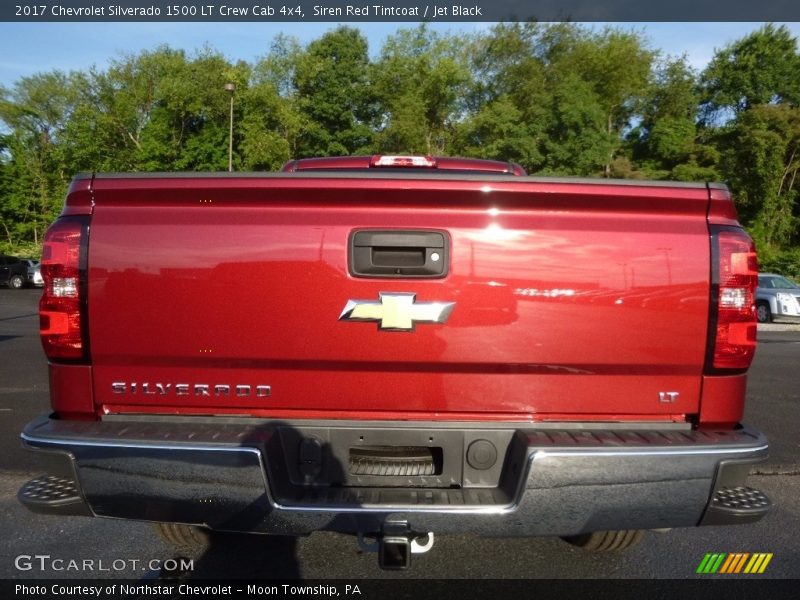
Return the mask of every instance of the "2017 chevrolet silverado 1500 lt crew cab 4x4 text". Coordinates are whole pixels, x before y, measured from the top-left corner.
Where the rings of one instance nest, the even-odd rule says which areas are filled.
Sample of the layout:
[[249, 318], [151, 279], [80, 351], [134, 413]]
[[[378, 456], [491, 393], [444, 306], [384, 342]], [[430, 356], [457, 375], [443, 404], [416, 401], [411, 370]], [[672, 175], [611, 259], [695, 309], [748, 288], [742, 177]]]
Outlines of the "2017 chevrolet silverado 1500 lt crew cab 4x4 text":
[[362, 544], [378, 550], [382, 567], [404, 568], [412, 554], [430, 548], [434, 533], [463, 532], [494, 536], [557, 536], [594, 549], [627, 547], [642, 530], [756, 521], [768, 511], [771, 502], [745, 482], [750, 467], [768, 456], [764, 435], [741, 423], [747, 371], [755, 351], [757, 262], [753, 242], [740, 226], [728, 190], [722, 185], [528, 177], [517, 164], [467, 159], [375, 156], [290, 161], [281, 173], [98, 174], [75, 177], [62, 214], [46, 235], [42, 263], [41, 338], [49, 360], [52, 412], [25, 427], [22, 442], [52, 462], [47, 474], [25, 485], [18, 496], [31, 510], [154, 521], [173, 540], [188, 541], [194, 528], [304, 536], [319, 529], [357, 534]]

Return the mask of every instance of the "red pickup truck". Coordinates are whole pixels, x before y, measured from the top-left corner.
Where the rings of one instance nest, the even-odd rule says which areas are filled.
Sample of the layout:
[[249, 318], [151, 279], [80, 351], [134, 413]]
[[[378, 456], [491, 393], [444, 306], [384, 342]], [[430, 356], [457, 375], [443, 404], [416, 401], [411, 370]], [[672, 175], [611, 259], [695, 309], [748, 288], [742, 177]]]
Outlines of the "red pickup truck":
[[757, 262], [754, 244], [740, 226], [728, 191], [723, 185], [528, 177], [517, 164], [467, 159], [379, 156], [297, 160], [278, 173], [93, 174], [74, 178], [63, 213], [46, 235], [42, 265], [41, 336], [50, 364], [52, 412], [27, 425], [21, 440], [49, 460], [48, 473], [24, 485], [18, 497], [33, 511], [154, 521], [172, 541], [191, 542], [200, 529], [296, 535], [325, 530], [357, 534], [363, 546], [377, 549], [383, 568], [408, 567], [411, 554], [431, 548], [434, 533], [465, 532], [496, 536], [556, 535], [590, 549], [623, 548], [638, 540], [641, 530], [753, 522], [770, 510], [769, 498], [745, 484], [750, 467], [768, 456], [764, 435], [741, 424], [747, 372], [755, 350]]

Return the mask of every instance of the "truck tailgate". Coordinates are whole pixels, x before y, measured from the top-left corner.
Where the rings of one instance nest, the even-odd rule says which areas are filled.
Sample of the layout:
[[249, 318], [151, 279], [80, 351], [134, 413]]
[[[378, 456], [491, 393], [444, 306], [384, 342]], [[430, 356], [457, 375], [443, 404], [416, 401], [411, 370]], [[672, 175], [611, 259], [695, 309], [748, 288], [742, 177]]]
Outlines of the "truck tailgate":
[[[89, 243], [89, 324], [95, 400], [100, 411], [128, 413], [249, 414], [274, 417], [541, 420], [640, 418], [678, 420], [698, 411], [709, 311], [708, 190], [700, 186], [648, 185], [466, 176], [352, 176], [323, 174], [317, 176], [99, 177], [93, 181], [94, 204]], [[358, 278], [348, 272], [348, 241], [354, 229], [444, 231], [449, 240], [449, 270], [444, 278]], [[414, 294], [416, 302], [455, 303], [446, 323], [419, 323], [411, 331], [386, 331], [373, 322], [339, 320], [348, 301], [379, 301], [381, 293]]]

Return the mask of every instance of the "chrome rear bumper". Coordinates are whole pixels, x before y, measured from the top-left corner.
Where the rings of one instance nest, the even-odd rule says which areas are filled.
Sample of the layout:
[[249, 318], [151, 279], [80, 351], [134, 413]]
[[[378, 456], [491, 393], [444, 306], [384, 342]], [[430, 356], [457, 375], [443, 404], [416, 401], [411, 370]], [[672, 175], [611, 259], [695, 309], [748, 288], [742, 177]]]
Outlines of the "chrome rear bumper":
[[[297, 424], [253, 419], [135, 418], [91, 422], [63, 421], [43, 417], [28, 424], [21, 438], [29, 449], [55, 454], [67, 462], [75, 481], [74, 513], [65, 510], [63, 497], [59, 514], [90, 514], [98, 516], [195, 524], [221, 530], [304, 535], [320, 529], [353, 533], [379, 531], [386, 519], [404, 519], [417, 531], [466, 532], [492, 536], [572, 535], [598, 530], [662, 528], [755, 521], [768, 511], [769, 505], [724, 507], [719, 493], [743, 486], [751, 465], [767, 459], [767, 438], [752, 429], [701, 432], [684, 429], [644, 429], [644, 425], [508, 424], [470, 424], [322, 422]], [[376, 486], [377, 477], [367, 485], [314, 485], [299, 480], [287, 447], [308, 436], [327, 441], [378, 430], [383, 437], [446, 439], [445, 455], [457, 456], [460, 485], [423, 478], [413, 485]], [[495, 478], [473, 469], [463, 457], [474, 439], [498, 440], [499, 455]], [[331, 454], [323, 451], [326, 474], [347, 471]], [[35, 510], [47, 512], [47, 501], [28, 502], [21, 491], [20, 499]]]

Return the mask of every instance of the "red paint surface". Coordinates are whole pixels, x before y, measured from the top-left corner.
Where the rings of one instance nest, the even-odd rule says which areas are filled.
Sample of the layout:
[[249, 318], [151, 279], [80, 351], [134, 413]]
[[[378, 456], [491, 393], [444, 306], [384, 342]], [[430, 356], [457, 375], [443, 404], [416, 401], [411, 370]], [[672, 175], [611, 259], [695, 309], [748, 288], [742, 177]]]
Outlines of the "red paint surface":
[[61, 216], [72, 215], [86, 215], [91, 214], [94, 203], [92, 191], [92, 177], [86, 177], [73, 180], [68, 190], [68, 201], [65, 206]]
[[710, 188], [709, 193], [710, 198], [708, 219], [710, 224], [719, 225], [738, 226], [738, 215], [734, 204], [732, 201], [730, 192], [726, 189]]
[[736, 375], [733, 376], [703, 377], [703, 383], [702, 400], [700, 409], [699, 422], [701, 426], [711, 428], [720, 427], [729, 427], [739, 423], [743, 417], [746, 388], [746, 375]]
[[[675, 419], [698, 412], [707, 332], [709, 285], [708, 191], [702, 188], [550, 182], [511, 177], [506, 181], [275, 177], [269, 178], [175, 178], [96, 179], [89, 251], [90, 336], [96, 406], [106, 412], [252, 413], [261, 416], [418, 419]], [[354, 279], [347, 273], [347, 238], [354, 228], [444, 229], [452, 239], [450, 273], [440, 280]], [[419, 300], [457, 303], [446, 325], [418, 325], [414, 333], [380, 332], [375, 324], [338, 321], [348, 299], [378, 299], [379, 292], [413, 292]], [[201, 395], [111, 393], [113, 382], [163, 384], [272, 386], [269, 398]], [[679, 392], [677, 402], [660, 403], [659, 392]]]
[[63, 418], [79, 418], [94, 414], [92, 370], [91, 366], [81, 365], [49, 364], [49, 380], [52, 393], [52, 409]]

